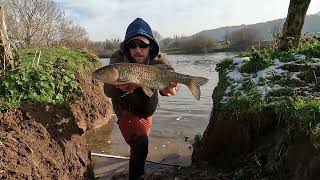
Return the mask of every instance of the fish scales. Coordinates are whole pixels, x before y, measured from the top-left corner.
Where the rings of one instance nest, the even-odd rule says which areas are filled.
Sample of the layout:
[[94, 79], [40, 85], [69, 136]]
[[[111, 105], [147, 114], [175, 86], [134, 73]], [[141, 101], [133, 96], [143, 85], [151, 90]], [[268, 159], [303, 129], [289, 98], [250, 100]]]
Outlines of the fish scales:
[[120, 79], [125, 80], [126, 80], [142, 85], [146, 86], [150, 88], [154, 86], [158, 88], [165, 87], [169, 84], [169, 80], [172, 79], [168, 73], [157, 68], [148, 66], [141, 66], [129, 65], [127, 66], [123, 66], [119, 67], [121, 73], [120, 74]]
[[[203, 77], [192, 76], [174, 72], [160, 66], [156, 66], [131, 63], [119, 63], [117, 64], [113, 64], [97, 69], [93, 74], [93, 78], [97, 79], [109, 84], [118, 85], [129, 83], [136, 84], [144, 88], [161, 90], [169, 86], [171, 82], [174, 82], [184, 84], [189, 88], [193, 96], [198, 100], [200, 99], [200, 87], [208, 82], [208, 79]], [[145, 93], [148, 95], [150, 91], [146, 89]]]

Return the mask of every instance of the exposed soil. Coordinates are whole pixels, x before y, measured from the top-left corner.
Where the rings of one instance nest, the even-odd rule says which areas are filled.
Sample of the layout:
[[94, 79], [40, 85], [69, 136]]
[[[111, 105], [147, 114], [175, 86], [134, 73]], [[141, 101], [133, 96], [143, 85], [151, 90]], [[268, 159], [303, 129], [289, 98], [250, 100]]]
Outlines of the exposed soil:
[[259, 113], [247, 113], [225, 112], [213, 112], [211, 119], [205, 131], [203, 136], [204, 136], [202, 144], [193, 154], [193, 161], [204, 159], [211, 164], [220, 167], [230, 167], [236, 158], [243, 154], [251, 152], [258, 146], [263, 139], [270, 131], [274, 126], [275, 114], [269, 112]]
[[91, 165], [91, 161], [90, 152], [85, 140], [82, 135], [86, 130], [97, 127], [107, 123], [112, 113], [110, 100], [103, 96], [102, 84], [94, 82], [90, 82], [90, 78], [85, 78], [80, 80], [84, 92], [82, 100], [77, 101], [69, 107], [64, 107], [52, 104], [42, 104], [26, 102], [19, 108], [0, 114], [0, 179], [93, 179], [93, 171]]
[[1, 123], [1, 128], [2, 144], [0, 148], [1, 161], [0, 168], [1, 173], [0, 177], [3, 179], [9, 178], [18, 179], [23, 178], [28, 179], [63, 179], [81, 177], [92, 177], [92, 170], [90, 166], [90, 159], [89, 152], [81, 136], [83, 130], [78, 127], [72, 115], [62, 107], [50, 105], [45, 105], [26, 103], [21, 108], [0, 115]]
[[113, 112], [111, 101], [104, 93], [103, 84], [99, 82], [92, 80], [91, 77], [86, 77], [79, 80], [81, 87], [83, 91], [82, 99], [70, 105], [72, 113], [73, 113], [76, 121], [80, 128], [82, 128], [84, 131], [100, 127], [105, 124], [109, 121]]

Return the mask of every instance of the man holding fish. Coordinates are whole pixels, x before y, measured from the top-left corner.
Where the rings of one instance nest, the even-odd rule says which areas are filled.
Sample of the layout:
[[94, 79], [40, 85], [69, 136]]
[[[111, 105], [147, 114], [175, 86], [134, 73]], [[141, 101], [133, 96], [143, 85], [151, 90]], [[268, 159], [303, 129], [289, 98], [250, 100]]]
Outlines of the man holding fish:
[[159, 46], [153, 35], [151, 28], [143, 19], [137, 18], [128, 26], [124, 40], [121, 44], [120, 49], [111, 56], [110, 61], [110, 65], [100, 68], [93, 73], [93, 78], [103, 81], [105, 94], [112, 99], [113, 108], [118, 118], [119, 127], [125, 140], [130, 146], [129, 177], [130, 180], [140, 179], [144, 172], [145, 161], [148, 153], [148, 137], [152, 123], [152, 115], [156, 110], [158, 103], [158, 92], [164, 96], [175, 96], [180, 88], [180, 83], [187, 85], [196, 99], [200, 100], [200, 86], [206, 83], [208, 79], [204, 78], [175, 73], [173, 69], [163, 53], [159, 53]]

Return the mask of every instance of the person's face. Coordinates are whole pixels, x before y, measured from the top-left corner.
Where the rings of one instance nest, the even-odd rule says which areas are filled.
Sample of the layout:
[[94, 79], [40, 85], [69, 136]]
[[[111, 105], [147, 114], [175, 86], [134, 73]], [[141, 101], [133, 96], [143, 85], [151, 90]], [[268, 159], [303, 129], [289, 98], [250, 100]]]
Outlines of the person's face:
[[145, 63], [148, 60], [150, 52], [150, 45], [146, 44], [143, 41], [136, 39], [129, 41], [128, 47], [130, 52], [130, 55], [135, 62], [141, 64]]

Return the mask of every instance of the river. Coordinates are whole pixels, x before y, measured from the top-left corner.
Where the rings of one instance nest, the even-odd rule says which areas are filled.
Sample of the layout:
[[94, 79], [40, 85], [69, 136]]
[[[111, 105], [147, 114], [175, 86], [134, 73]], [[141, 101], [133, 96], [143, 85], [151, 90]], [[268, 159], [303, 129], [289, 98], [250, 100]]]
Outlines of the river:
[[[222, 52], [224, 53], [217, 53], [201, 55], [167, 55], [176, 72], [192, 75], [205, 77], [209, 79], [208, 83], [201, 87], [201, 98], [199, 102], [194, 98], [189, 90], [185, 85], [181, 85], [181, 89], [175, 97], [165, 97], [159, 96], [159, 106], [153, 116], [153, 124], [149, 140], [149, 149], [148, 160], [159, 161], [169, 157], [176, 163], [184, 165], [191, 164], [190, 156], [192, 152], [191, 142], [195, 135], [203, 133], [209, 121], [210, 114], [212, 107], [212, 93], [218, 82], [218, 74], [215, 70], [216, 64], [220, 61], [228, 57], [236, 56], [238, 54]], [[129, 147], [124, 140], [119, 129], [115, 118], [106, 125], [89, 133], [88, 140], [92, 152], [102, 153], [123, 156], [129, 156]], [[99, 158], [93, 158], [93, 164], [97, 166], [102, 166], [107, 164], [107, 159]], [[110, 59], [101, 59], [103, 65], [107, 65]]]

